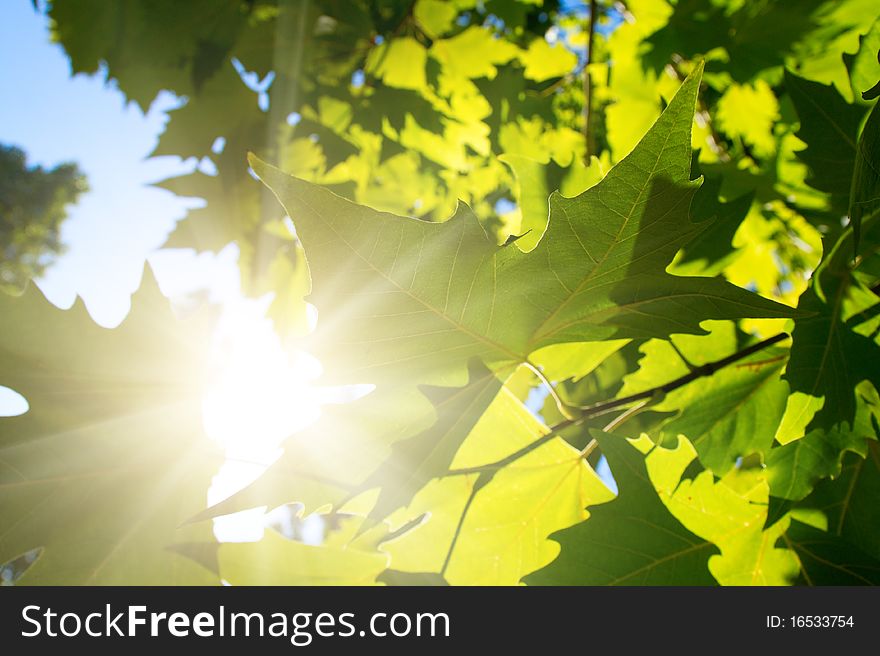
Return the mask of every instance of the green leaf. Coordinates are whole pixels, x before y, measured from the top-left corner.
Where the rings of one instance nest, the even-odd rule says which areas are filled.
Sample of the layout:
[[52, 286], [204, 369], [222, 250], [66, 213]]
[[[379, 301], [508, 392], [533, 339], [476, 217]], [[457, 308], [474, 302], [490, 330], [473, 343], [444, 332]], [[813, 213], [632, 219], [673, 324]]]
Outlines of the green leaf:
[[[523, 576], [549, 563], [558, 554], [558, 546], [547, 537], [553, 532], [581, 521], [588, 515], [584, 507], [607, 501], [612, 495], [576, 449], [557, 437], [496, 472], [487, 483], [478, 481], [478, 474], [448, 476], [432, 481], [417, 494], [410, 505], [388, 518], [395, 526], [427, 513], [427, 520], [400, 537], [387, 542], [382, 546], [391, 556], [395, 569], [411, 572], [439, 572], [447, 564], [443, 575], [450, 584], [493, 585], [517, 585]], [[548, 432], [511, 393], [504, 389], [463, 445], [452, 464], [454, 470], [489, 465], [531, 444]], [[469, 506], [467, 500], [478, 488]]]
[[[722, 476], [735, 467], [739, 459], [755, 453], [763, 455], [769, 452], [788, 397], [788, 385], [779, 378], [786, 361], [785, 351], [768, 349], [757, 353], [696, 382], [684, 386], [670, 393], [660, 402], [652, 405], [652, 410], [677, 413], [649, 433], [657, 443], [675, 443], [679, 435], [685, 435], [696, 449], [701, 462], [717, 476]], [[661, 385], [688, 373], [689, 369], [679, 355], [683, 355], [692, 366], [699, 366], [738, 351], [738, 340], [732, 323], [706, 325], [713, 331], [708, 336], [676, 336], [667, 342], [654, 340], [644, 345], [641, 350], [645, 355], [636, 374], [629, 376], [618, 396], [625, 396]]]
[[880, 452], [877, 442], [871, 442], [867, 454], [861, 455], [853, 453], [847, 454], [840, 474], [833, 480], [825, 480], [818, 484], [812, 494], [801, 503], [798, 507], [820, 510], [825, 516], [828, 532], [845, 540], [852, 545], [875, 558], [880, 560], [880, 506], [876, 502], [880, 495]]
[[858, 143], [850, 195], [849, 215], [853, 230], [853, 247], [858, 256], [862, 222], [864, 217], [880, 211], [880, 112], [876, 103], [862, 130]]
[[456, 452], [481, 418], [488, 421], [495, 415], [486, 411], [501, 388], [501, 382], [478, 361], [473, 361], [468, 384], [459, 388], [421, 386], [419, 391], [401, 388], [380, 389], [354, 402], [325, 407], [318, 424], [293, 436], [284, 444], [284, 455], [251, 485], [198, 516], [202, 519], [263, 505], [273, 507], [292, 502], [302, 503], [309, 512], [328, 504], [337, 507], [364, 491], [380, 487], [379, 497], [369, 514], [368, 528], [399, 507], [408, 504], [413, 495], [431, 479], [445, 474]]
[[364, 490], [376, 487], [380, 488], [379, 497], [368, 517], [374, 521], [383, 519], [396, 509], [409, 504], [414, 495], [432, 479], [445, 474], [462, 444], [471, 432], [501, 388], [501, 382], [477, 360], [469, 367], [469, 384], [463, 388], [436, 388], [422, 387], [422, 391], [438, 410], [438, 421], [427, 430], [413, 437], [393, 444], [391, 456], [357, 489]]
[[451, 3], [438, 0], [417, 0], [413, 10], [414, 16], [425, 33], [432, 38], [440, 37], [453, 28], [455, 20], [458, 14], [458, 9]]
[[714, 583], [708, 568], [709, 557], [718, 550], [709, 542], [693, 534], [674, 517], [660, 499], [649, 477], [643, 453], [638, 447], [619, 436], [592, 430], [591, 434], [599, 443], [601, 451], [607, 459], [620, 492], [613, 501], [590, 509], [590, 519], [553, 535], [560, 544], [561, 553], [554, 562], [524, 579], [530, 585], [710, 585]]
[[[789, 499], [802, 499], [823, 476], [837, 476], [845, 450], [865, 454], [866, 440], [875, 436], [875, 423], [880, 405], [876, 392], [880, 387], [880, 352], [873, 338], [875, 327], [870, 314], [878, 303], [878, 297], [855, 278], [850, 253], [853, 230], [848, 230], [840, 238], [813, 275], [811, 288], [802, 296], [799, 306], [803, 309], [813, 311], [814, 315], [796, 319], [789, 362], [784, 376], [789, 382], [792, 391], [775, 437], [784, 447], [773, 450], [767, 460], [773, 495]], [[876, 228], [879, 217], [875, 215], [864, 224], [869, 233]]]
[[[638, 346], [633, 343], [622, 344], [618, 341], [613, 341], [547, 347], [533, 354], [533, 362], [540, 363], [546, 376], [552, 381], [558, 381], [555, 387], [556, 394], [570, 407], [586, 407], [616, 397], [628, 372], [638, 365]], [[549, 426], [567, 419], [560, 411], [555, 399], [548, 394], [540, 413]], [[575, 444], [581, 444], [581, 439], [572, 439], [575, 431], [566, 431], [566, 436]], [[563, 356], [567, 353], [572, 357], [565, 363], [556, 360], [555, 355]], [[635, 421], [648, 415], [638, 413], [629, 420]], [[594, 345], [602, 347], [612, 345], [614, 349], [608, 348], [605, 354], [602, 348], [592, 349]], [[601, 417], [597, 417], [598, 426], [605, 425]], [[549, 358], [539, 359], [547, 351]], [[578, 433], [583, 434], [584, 430], [578, 429]]]
[[629, 340], [608, 340], [603, 342], [590, 342], [553, 345], [540, 349], [532, 354], [530, 358], [530, 363], [540, 368], [545, 376], [552, 381], [561, 381], [567, 379], [579, 380], [591, 372], [609, 357], [627, 344]]
[[697, 453], [687, 440], [681, 439], [674, 449], [658, 448], [652, 451], [646, 459], [649, 476], [665, 506], [686, 528], [717, 546], [721, 553], [710, 558], [708, 568], [721, 585], [788, 585], [797, 577], [799, 566], [793, 552], [775, 545], [788, 526], [783, 521], [765, 528], [768, 512], [769, 486], [761, 468], [740, 468], [732, 470], [719, 479], [710, 471], [702, 471], [691, 480], [685, 477]]
[[379, 78], [389, 86], [397, 88], [419, 90], [426, 88], [426, 80], [425, 69], [427, 62], [427, 52], [424, 46], [415, 39], [410, 37], [395, 38], [389, 42], [381, 44], [371, 51], [367, 58], [365, 70]]
[[858, 331], [859, 314], [879, 302], [877, 297], [858, 283], [848, 265], [852, 231], [847, 231], [813, 276], [813, 285], [800, 299], [799, 308], [814, 314], [796, 319], [792, 337], [791, 355], [784, 377], [789, 381], [792, 393], [778, 437], [783, 444], [797, 438], [800, 431], [789, 429], [789, 425], [802, 429], [822, 428], [830, 430], [839, 425], [841, 430], [848, 430], [842, 425], [852, 426], [856, 416], [857, 397], [856, 386], [863, 381], [869, 381], [880, 390], [880, 351], [874, 341]]
[[675, 277], [664, 272], [676, 251], [700, 231], [686, 216], [694, 185], [690, 180], [690, 128], [700, 72], [688, 78], [663, 115], [635, 150], [595, 186], [573, 199], [551, 196], [550, 223], [536, 249], [525, 254], [514, 245], [498, 247], [488, 239], [468, 207], [462, 205], [450, 220], [440, 225], [383, 214], [349, 203], [318, 186], [287, 176], [253, 157], [253, 168], [278, 195], [294, 222], [308, 258], [312, 281], [311, 300], [321, 312], [315, 350], [331, 372], [348, 371], [346, 378], [378, 383], [383, 377], [404, 377], [436, 383], [449, 376], [460, 382], [468, 359], [478, 354], [492, 369], [523, 362], [532, 351], [551, 344], [635, 337], [665, 337], [672, 333], [699, 333], [699, 321], [747, 316], [785, 317], [797, 312], [716, 279]]
[[552, 46], [543, 38], [539, 38], [532, 41], [526, 51], [520, 54], [519, 59], [525, 67], [524, 76], [536, 82], [542, 82], [549, 79], [563, 76], [574, 71], [577, 64], [577, 57], [561, 43], [557, 43]]
[[759, 79], [754, 85], [731, 85], [724, 93], [717, 105], [716, 119], [720, 128], [731, 138], [740, 138], [752, 147], [758, 157], [766, 157], [775, 153], [776, 141], [773, 134], [773, 126], [780, 119], [778, 100], [767, 83]]
[[837, 537], [808, 525], [794, 520], [784, 537], [786, 545], [797, 554], [800, 563], [803, 580], [809, 586], [880, 585], [880, 560], [871, 557]]
[[[731, 4], [709, 0], [691, 0], [675, 5], [673, 14], [663, 26], [647, 40], [652, 47], [644, 59], [660, 69], [674, 56], [689, 58], [705, 55], [720, 59], [722, 75], [717, 78], [744, 83], [759, 78], [778, 81], [781, 66], [792, 52], [805, 51], [799, 59], [811, 64], [810, 58], [821, 59], [830, 55], [840, 68], [839, 47], [826, 51], [840, 34], [858, 27], [870, 13], [870, 0], [843, 1], [833, 0], [805, 0], [799, 3], [781, 2]], [[835, 12], [843, 4], [844, 11]]]
[[163, 89], [169, 89], [179, 95], [192, 95], [219, 66], [246, 22], [246, 14], [234, 3], [217, 3], [212, 0], [198, 0], [187, 4], [167, 3], [159, 5], [148, 0], [132, 0], [122, 3], [108, 3], [97, 0], [85, 0], [80, 2], [53, 2], [49, 10], [54, 39], [62, 44], [70, 58], [72, 73], [94, 73], [99, 71], [101, 62], [106, 62], [109, 75], [118, 81], [121, 90], [146, 112], [156, 95]]
[[860, 124], [865, 111], [863, 106], [849, 104], [832, 85], [826, 85], [804, 79], [786, 70], [785, 75], [785, 87], [794, 104], [801, 125], [796, 136], [807, 144], [807, 148], [798, 152], [798, 157], [810, 168], [811, 176], [807, 180], [808, 184], [819, 190], [845, 199], [850, 192], [857, 150], [857, 142]]
[[547, 198], [552, 190], [548, 188], [545, 170], [547, 162], [541, 162], [525, 156], [513, 154], [507, 154], [499, 157], [501, 161], [510, 166], [516, 178], [517, 184], [516, 196], [521, 220], [518, 228], [514, 230], [514, 234], [519, 236], [518, 245], [523, 251], [531, 251], [542, 238], [548, 222], [549, 210]]
[[0, 383], [24, 395], [30, 410], [19, 417], [0, 417], [0, 563], [37, 547], [43, 552], [21, 579], [22, 584], [82, 585], [210, 584], [215, 581], [207, 571], [174, 552], [182, 543], [210, 539], [209, 525], [177, 529], [181, 522], [204, 508], [208, 486], [219, 463], [216, 450], [203, 434], [201, 412], [202, 374], [205, 366], [206, 334], [202, 320], [177, 321], [148, 270], [140, 291], [134, 296], [131, 313], [118, 328], [110, 330], [94, 324], [81, 301], [65, 312], [52, 306], [33, 285], [18, 299], [0, 293]]
[[869, 32], [859, 37], [859, 50], [854, 54], [845, 53], [843, 57], [850, 75], [851, 88], [855, 99], [871, 100], [868, 92], [876, 89], [880, 81], [880, 61], [878, 61], [878, 53], [880, 53], [880, 20], [876, 20], [873, 24]]
[[221, 577], [232, 585], [261, 586], [371, 585], [388, 564], [388, 556], [378, 551], [346, 547], [346, 545], [309, 545], [284, 538], [276, 531], [266, 531], [262, 541], [249, 543], [228, 543], [220, 545], [217, 553]]
[[[554, 186], [551, 181], [551, 165], [549, 156], [537, 160], [527, 156], [515, 154], [502, 154], [498, 159], [510, 167], [516, 178], [516, 196], [519, 205], [518, 210], [521, 216], [519, 228], [514, 233], [519, 236], [516, 245], [525, 252], [532, 251], [541, 239], [548, 225], [549, 209], [548, 197]], [[593, 158], [589, 167], [585, 166], [577, 159], [572, 156], [572, 162], [566, 172], [566, 176], [558, 182], [566, 188], [560, 188], [560, 193], [567, 197], [577, 196], [596, 184], [602, 179], [601, 165], [597, 159]]]
[[682, 249], [669, 269], [670, 273], [681, 276], [693, 275], [714, 276], [725, 270], [739, 255], [733, 244], [735, 236], [749, 211], [754, 197], [752, 193], [747, 193], [725, 202], [719, 196], [722, 178], [706, 179], [695, 195], [692, 210], [693, 218], [699, 222], [708, 221], [707, 227]]
[[846, 53], [856, 47], [862, 35], [870, 29], [877, 16], [876, 4], [871, 0], [827, 0], [821, 3], [814, 19], [814, 30], [798, 43], [793, 54], [804, 77], [825, 82], [833, 82], [844, 94], [850, 90], [845, 77], [840, 55], [844, 52], [843, 61], [847, 59]]
[[183, 197], [199, 197], [208, 201], [206, 206], [189, 210], [186, 217], [177, 224], [163, 246], [167, 248], [195, 248], [199, 251], [219, 252], [240, 234], [251, 228], [250, 221], [243, 221], [240, 211], [243, 207], [258, 208], [260, 190], [254, 180], [243, 180], [241, 185], [225, 185], [220, 177], [206, 175], [198, 170], [189, 174], [160, 181], [154, 185]]
[[880, 415], [880, 400], [869, 384], [863, 383], [856, 388], [856, 412], [852, 426], [843, 423], [827, 428], [815, 428], [801, 438], [771, 450], [765, 462], [773, 496], [791, 500], [799, 500], [807, 496], [818, 482], [826, 478], [836, 478], [841, 474], [842, 459], [854, 452], [862, 457], [866, 456], [870, 440], [876, 440], [875, 422]]
[[392, 444], [430, 428], [437, 419], [437, 409], [429, 403], [426, 397], [415, 389], [376, 390], [368, 396], [349, 403], [324, 406], [319, 423], [290, 437], [284, 444], [284, 453], [261, 477], [243, 489], [196, 516], [193, 520], [201, 520], [261, 506], [272, 508], [294, 502], [303, 504], [307, 513], [328, 505], [338, 506], [351, 497], [360, 484], [390, 456]]
[[451, 38], [435, 41], [430, 50], [430, 55], [442, 65], [445, 73], [452, 76], [467, 78], [494, 78], [497, 73], [497, 65], [504, 64], [517, 55], [519, 49], [508, 41], [493, 36], [489, 31], [477, 26], [470, 26], [462, 32]]
[[[212, 147], [218, 137], [240, 137], [250, 132], [253, 138], [247, 140], [257, 142], [262, 136], [261, 131], [265, 130], [264, 117], [257, 104], [258, 94], [246, 86], [231, 63], [227, 62], [203, 87], [198, 95], [182, 107], [170, 111], [168, 123], [151, 155], [156, 156], [173, 155], [185, 158], [210, 156]], [[206, 119], [206, 114], [210, 115], [210, 120]]]
[[638, 0], [628, 3], [627, 8], [636, 20], [624, 22], [608, 36], [609, 57], [614, 61], [614, 73], [609, 81], [609, 91], [614, 102], [606, 107], [604, 112], [607, 124], [606, 136], [613, 160], [620, 160], [631, 150], [660, 114], [663, 98], [669, 98], [675, 83], [670, 75], [654, 72], [649, 64], [644, 39], [653, 32], [665, 26], [673, 9], [669, 4], [659, 4], [650, 0]]

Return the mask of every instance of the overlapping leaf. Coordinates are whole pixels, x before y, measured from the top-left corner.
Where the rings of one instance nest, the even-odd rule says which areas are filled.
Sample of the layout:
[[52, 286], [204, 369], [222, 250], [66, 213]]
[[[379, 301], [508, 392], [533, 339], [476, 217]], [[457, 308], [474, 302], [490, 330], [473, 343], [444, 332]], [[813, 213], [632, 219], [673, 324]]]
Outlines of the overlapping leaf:
[[799, 565], [795, 554], [778, 543], [789, 524], [782, 521], [766, 526], [770, 488], [761, 468], [740, 468], [731, 470], [719, 479], [710, 471], [702, 471], [691, 479], [685, 476], [697, 453], [687, 440], [681, 439], [674, 449], [657, 448], [646, 457], [646, 464], [651, 481], [664, 504], [677, 520], [694, 533], [717, 546], [721, 553], [711, 557], [708, 566], [713, 576], [721, 585], [784, 585], [792, 583], [798, 575]]
[[727, 202], [720, 200], [719, 195], [722, 180], [718, 178], [706, 179], [695, 196], [692, 211], [695, 221], [709, 221], [708, 227], [686, 245], [671, 267], [669, 272], [679, 275], [719, 275], [738, 255], [733, 243], [736, 235], [752, 204], [753, 195], [749, 192]]
[[205, 507], [207, 488], [219, 462], [203, 432], [201, 420], [201, 374], [204, 370], [205, 334], [200, 321], [189, 325], [176, 320], [148, 272], [128, 319], [111, 331], [94, 324], [80, 300], [69, 311], [54, 308], [33, 285], [20, 298], [0, 295], [0, 383], [22, 393], [30, 408], [21, 416], [0, 418], [0, 563], [41, 547], [41, 557], [24, 573], [23, 584], [207, 584], [215, 581], [208, 572], [174, 552], [175, 544], [210, 538], [207, 525], [178, 530], [179, 523]]
[[311, 301], [320, 309], [317, 350], [333, 371], [345, 370], [347, 378], [373, 382], [400, 376], [432, 381], [451, 375], [461, 381], [465, 361], [478, 354], [491, 368], [524, 361], [537, 348], [557, 343], [632, 337], [665, 337], [672, 333], [699, 333], [700, 320], [753, 316], [790, 317], [794, 311], [716, 279], [674, 277], [664, 271], [677, 250], [700, 231], [687, 216], [695, 183], [690, 181], [690, 127], [700, 72], [691, 76], [638, 147], [598, 184], [572, 200], [552, 195], [549, 225], [540, 243], [528, 254], [511, 245], [496, 247], [464, 204], [446, 224], [432, 224], [380, 213], [350, 203], [317, 186], [288, 176], [254, 158], [253, 165], [259, 176], [274, 190], [293, 219], [304, 246], [312, 277]]
[[[559, 40], [578, 49], [582, 34], [539, 3], [411, 1], [279, 3], [50, 3], [54, 35], [68, 50], [73, 71], [105, 70], [143, 108], [163, 88], [188, 98], [174, 113], [155, 153], [212, 158], [219, 176], [194, 175], [163, 184], [176, 193], [209, 200], [180, 224], [168, 244], [215, 250], [236, 240], [247, 293], [277, 292], [273, 315], [282, 331], [301, 320], [307, 278], [298, 237], [305, 247], [319, 322], [314, 346], [336, 380], [379, 383], [378, 390], [355, 403], [328, 409], [319, 425], [290, 439], [285, 455], [261, 480], [200, 518], [245, 507], [302, 502], [308, 511], [349, 502], [361, 516], [313, 547], [269, 533], [260, 543], [219, 547], [219, 570], [230, 583], [515, 583], [558, 555], [550, 534], [562, 528], [560, 557], [528, 582], [756, 584], [853, 584], [878, 582], [876, 519], [877, 346], [876, 245], [878, 110], [863, 121], [878, 84], [878, 24], [862, 38], [858, 54], [842, 58], [877, 14], [871, 0], [811, 0], [801, 8], [780, 0], [731, 6], [713, 0], [627, 1], [620, 27], [597, 33], [591, 51], [591, 135], [603, 171], [583, 168], [582, 92], [573, 52], [543, 38], [548, 24], [561, 26]], [[207, 522], [176, 530], [175, 523], [199, 508], [210, 467], [202, 458], [196, 395], [185, 370], [198, 370], [197, 348], [171, 346], [145, 329], [171, 317], [137, 312], [115, 332], [95, 328], [79, 306], [65, 314], [27, 296], [0, 318], [3, 380], [31, 401], [29, 414], [0, 421], [0, 562], [42, 545], [45, 551], [24, 582], [131, 582], [210, 581], [211, 577], [163, 547], [207, 537]], [[783, 349], [762, 352], [670, 394], [626, 424], [637, 433], [644, 428], [661, 446], [596, 433], [621, 491], [613, 502], [577, 449], [557, 438], [501, 468], [492, 465], [547, 433], [498, 379], [526, 360], [552, 380], [580, 377], [605, 361], [581, 389], [566, 383], [557, 394], [586, 404], [649, 388], [744, 347], [747, 337], [703, 320], [793, 316], [793, 312], [713, 278], [718, 275], [792, 304], [818, 262], [818, 242], [795, 225], [809, 221], [828, 231], [825, 260], [800, 300], [789, 363]], [[242, 153], [249, 149], [300, 178], [323, 183], [369, 207], [435, 219], [449, 214], [455, 196], [470, 202], [443, 225], [372, 212], [255, 161], [254, 168], [281, 198], [297, 229], [285, 228], [280, 208], [251, 178]], [[683, 78], [703, 55], [711, 61], [691, 136], [699, 76], [690, 76], [655, 126], [625, 159]], [[691, 212], [690, 145], [716, 177], [701, 189]], [[232, 64], [233, 57], [264, 81], [259, 104]], [[497, 199], [517, 198], [522, 221], [494, 217]], [[537, 380], [525, 366], [514, 387], [523, 400]], [[580, 446], [590, 435], [577, 427], [564, 435]], [[156, 408], [178, 401], [189, 408], [181, 414]], [[833, 248], [846, 213], [853, 227]], [[795, 124], [806, 147], [795, 162]], [[563, 420], [553, 399], [544, 416]], [[623, 159], [600, 183], [607, 162]], [[498, 152], [517, 175], [517, 189]], [[495, 245], [529, 229], [518, 242]]]
[[834, 585], [880, 585], [880, 560], [868, 555], [832, 534], [804, 523], [794, 521], [785, 536], [785, 544], [798, 555], [803, 583], [811, 586]]
[[[708, 584], [704, 576], [709, 571], [718, 583], [729, 585], [784, 585], [800, 580], [812, 585], [855, 585], [876, 583], [880, 574], [880, 560], [850, 543], [813, 512], [798, 511], [767, 525], [769, 485], [761, 469], [732, 470], [719, 481], [707, 470], [690, 479], [685, 475], [696, 453], [685, 439], [673, 449], [655, 448], [645, 438], [629, 447], [617, 436], [605, 435], [602, 443], [621, 491], [617, 500], [593, 510], [591, 519], [559, 534], [563, 550], [558, 560], [529, 579], [535, 582], [561, 582], [568, 578], [590, 584], [607, 583], [610, 574], [618, 576], [612, 583], [666, 582], [670, 584]], [[620, 448], [627, 449], [628, 460], [619, 460]]]
[[[780, 377], [788, 353], [767, 349], [718, 371], [708, 378], [673, 391], [651, 408], [656, 411], [677, 413], [650, 433], [655, 442], [674, 443], [678, 435], [685, 435], [696, 449], [702, 464], [719, 476], [726, 474], [741, 458], [754, 454], [766, 455], [773, 444], [776, 430], [783, 413], [789, 389]], [[677, 336], [669, 342], [652, 341], [641, 347], [644, 355], [637, 373], [628, 377], [619, 395], [624, 396], [662, 385], [689, 372], [688, 366], [698, 366], [724, 357], [740, 349], [734, 326], [728, 323], [710, 325], [712, 332], [706, 336]]]
[[808, 147], [796, 154], [810, 168], [812, 176], [806, 180], [813, 187], [829, 194], [834, 208], [847, 212], [854, 229], [854, 247], [858, 249], [862, 219], [880, 207], [877, 200], [880, 177], [877, 172], [877, 146], [880, 141], [880, 120], [875, 109], [870, 113], [866, 124], [862, 124], [867, 111], [862, 95], [875, 80], [868, 80], [868, 76], [880, 74], [874, 64], [880, 38], [880, 23], [875, 23], [871, 30], [860, 39], [860, 48], [856, 53], [843, 56], [849, 71], [854, 98], [848, 101], [834, 86], [804, 79], [786, 70], [785, 87], [794, 104], [800, 123], [797, 135]]
[[813, 176], [807, 180], [811, 186], [835, 196], [849, 197], [860, 124], [865, 112], [864, 107], [848, 103], [833, 86], [807, 80], [787, 71], [785, 77], [785, 87], [797, 110], [800, 126], [797, 135], [808, 147], [797, 154], [810, 168]]
[[[878, 303], [877, 296], [854, 279], [850, 258], [853, 233], [849, 230], [838, 242], [813, 277], [813, 285], [802, 297], [798, 307], [814, 313], [796, 321], [792, 337], [791, 354], [785, 377], [790, 382], [792, 394], [777, 438], [785, 444], [804, 434], [805, 428], [829, 429], [842, 425], [852, 426], [856, 416], [858, 396], [855, 387], [863, 381], [869, 381], [880, 390], [880, 350], [874, 340], [859, 329], [861, 314]], [[878, 216], [866, 228], [876, 230]]]
[[670, 512], [661, 500], [650, 479], [643, 454], [638, 448], [620, 436], [593, 431], [593, 435], [609, 463], [619, 490], [617, 498], [610, 502], [590, 509], [591, 515], [588, 520], [558, 533], [552, 537], [560, 543], [561, 553], [550, 565], [526, 578], [526, 583], [540, 585], [557, 584], [580, 585], [713, 585], [714, 581], [708, 570], [709, 558], [718, 551], [712, 543], [699, 537], [684, 527]]
[[880, 450], [876, 442], [871, 444], [866, 455], [848, 454], [840, 474], [835, 480], [826, 480], [819, 484], [811, 495], [801, 503], [798, 507], [819, 510], [825, 515], [827, 530], [831, 535], [840, 537], [864, 553], [880, 560], [880, 507], [876, 502], [880, 489]]
[[430, 480], [446, 473], [459, 447], [481, 421], [490, 425], [500, 419], [497, 409], [488, 409], [501, 388], [501, 382], [481, 364], [473, 362], [468, 384], [461, 388], [421, 386], [420, 391], [397, 388], [377, 391], [352, 403], [326, 407], [320, 421], [314, 426], [293, 436], [286, 442], [284, 455], [258, 480], [237, 494], [206, 511], [201, 517], [214, 516], [262, 505], [272, 507], [291, 502], [303, 503], [309, 513], [327, 504], [337, 506], [364, 491], [380, 488], [379, 497], [369, 515], [374, 522], [382, 519], [399, 507], [407, 505], [414, 494]]
[[352, 544], [351, 524], [349, 520], [342, 531], [326, 536], [322, 544], [313, 545], [285, 538], [273, 530], [269, 530], [259, 542], [223, 544], [219, 546], [217, 558], [221, 578], [233, 585], [273, 585], [292, 586], [315, 585], [372, 585], [383, 570], [387, 568], [389, 559], [387, 555], [378, 551], [375, 545], [365, 539]]
[[869, 115], [860, 135], [855, 159], [850, 197], [849, 214], [854, 233], [854, 249], [858, 255], [862, 221], [880, 210], [880, 112], [876, 103]]
[[880, 414], [880, 400], [870, 383], [862, 383], [855, 388], [856, 412], [852, 424], [842, 423], [826, 428], [815, 428], [799, 439], [773, 449], [767, 455], [765, 462], [773, 496], [784, 499], [797, 500], [803, 499], [818, 482], [826, 478], [835, 478], [841, 473], [842, 461], [850, 451], [865, 458], [870, 442], [877, 439], [876, 421]]
[[[391, 516], [389, 520], [399, 525], [426, 513], [427, 521], [382, 546], [391, 556], [395, 570], [440, 574], [451, 584], [516, 585], [523, 576], [547, 564], [557, 555], [558, 548], [548, 535], [583, 520], [589, 515], [585, 508], [609, 500], [611, 494], [577, 450], [558, 437], [497, 471], [488, 482], [477, 473], [453, 475], [433, 480], [419, 492], [408, 507]], [[547, 430], [507, 391], [503, 390], [457, 454], [452, 465], [453, 470], [485, 466], [504, 458], [540, 438]]]

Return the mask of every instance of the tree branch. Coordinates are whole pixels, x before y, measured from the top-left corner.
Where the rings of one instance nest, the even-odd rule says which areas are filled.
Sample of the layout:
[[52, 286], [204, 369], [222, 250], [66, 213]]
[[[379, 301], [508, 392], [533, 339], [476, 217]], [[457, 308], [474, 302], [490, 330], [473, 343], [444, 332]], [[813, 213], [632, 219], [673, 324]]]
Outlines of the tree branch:
[[667, 394], [697, 379], [709, 376], [721, 369], [785, 339], [790, 336], [785, 333], [779, 333], [722, 359], [695, 367], [687, 374], [662, 385], [639, 393], [581, 408], [584, 412], [584, 417], [592, 417], [607, 411], [639, 400], [651, 398], [659, 394]]
[[[580, 408], [582, 415], [560, 422], [551, 427], [548, 433], [504, 458], [489, 464], [447, 471], [446, 476], [463, 475], [479, 473], [494, 472], [512, 463], [551, 440], [563, 431], [584, 421], [638, 401], [644, 401], [663, 396], [698, 379], [709, 376], [721, 369], [779, 342], [789, 338], [787, 333], [779, 333], [719, 360], [707, 363], [694, 368], [687, 374], [659, 386], [631, 395]], [[648, 404], [642, 404], [637, 408], [640, 409]], [[628, 417], [627, 412], [621, 417]], [[620, 423], [615, 420], [612, 425]]]

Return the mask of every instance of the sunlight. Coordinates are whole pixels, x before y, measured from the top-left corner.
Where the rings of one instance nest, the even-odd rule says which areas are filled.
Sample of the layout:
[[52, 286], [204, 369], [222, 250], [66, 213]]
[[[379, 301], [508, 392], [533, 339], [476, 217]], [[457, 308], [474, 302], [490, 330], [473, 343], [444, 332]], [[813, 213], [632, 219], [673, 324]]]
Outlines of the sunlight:
[[29, 410], [29, 405], [26, 399], [16, 391], [4, 386], [0, 385], [0, 417], [13, 417], [25, 414]]
[[[267, 299], [256, 301], [238, 298], [226, 304], [217, 328], [213, 350], [214, 355], [211, 380], [203, 398], [203, 416], [206, 433], [226, 451], [226, 461], [214, 479], [208, 494], [208, 505], [221, 501], [259, 477], [281, 454], [280, 446], [285, 438], [315, 422], [319, 418], [323, 391], [311, 385], [321, 372], [321, 365], [316, 359], [302, 352], [291, 352], [285, 349], [265, 314]], [[262, 538], [265, 521], [264, 508], [258, 508], [215, 519], [215, 536], [222, 541], [250, 541]]]

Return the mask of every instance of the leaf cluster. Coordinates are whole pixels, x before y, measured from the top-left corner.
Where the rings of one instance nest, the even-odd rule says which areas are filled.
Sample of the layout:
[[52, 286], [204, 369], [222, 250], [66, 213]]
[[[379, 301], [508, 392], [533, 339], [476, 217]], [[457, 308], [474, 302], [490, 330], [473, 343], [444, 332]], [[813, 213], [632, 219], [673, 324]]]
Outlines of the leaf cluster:
[[[201, 170], [160, 184], [176, 193], [208, 200], [180, 223], [166, 245], [215, 250], [234, 240], [249, 293], [274, 292], [275, 329], [321, 359], [324, 385], [372, 383], [375, 391], [351, 403], [324, 406], [320, 421], [286, 439], [283, 455], [251, 485], [210, 508], [194, 493], [205, 476], [204, 435], [192, 410], [171, 407], [198, 396], [191, 372], [202, 371], [188, 326], [157, 306], [151, 282], [134, 298], [132, 315], [114, 332], [95, 328], [81, 310], [55, 311], [35, 291], [5, 301], [1, 382], [23, 393], [32, 409], [20, 418], [0, 420], [0, 484], [12, 490], [1, 506], [0, 561], [44, 548], [22, 582], [131, 582], [128, 557], [155, 558], [138, 573], [150, 582], [325, 583], [772, 585], [876, 584], [880, 576], [878, 421], [880, 417], [880, 236], [878, 110], [880, 27], [873, 3], [861, 0], [753, 3], [717, 0], [598, 2], [595, 22], [578, 9], [531, 2], [316, 2], [95, 3], [88, 19], [78, 3], [55, 0], [48, 11], [75, 73], [105, 69], [128, 97], [145, 108], [162, 88], [187, 99], [172, 115], [154, 154], [199, 158]], [[327, 530], [319, 546], [269, 532], [261, 542], [217, 545], [206, 533], [209, 519], [247, 509], [284, 506], [300, 518], [318, 516]], [[319, 310], [314, 330], [305, 319], [307, 301]]]

